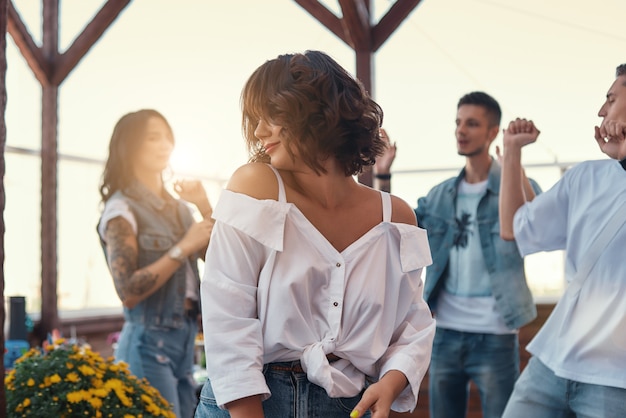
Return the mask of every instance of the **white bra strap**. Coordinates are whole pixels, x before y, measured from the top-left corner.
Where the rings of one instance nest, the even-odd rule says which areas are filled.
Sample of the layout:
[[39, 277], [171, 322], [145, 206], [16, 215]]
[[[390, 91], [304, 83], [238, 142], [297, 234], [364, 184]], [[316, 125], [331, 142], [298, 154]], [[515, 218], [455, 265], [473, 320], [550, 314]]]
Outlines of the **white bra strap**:
[[391, 222], [392, 209], [391, 198], [390, 194], [386, 192], [380, 191], [382, 201], [383, 215], [383, 222]]
[[281, 202], [286, 202], [286, 194], [283, 181], [277, 169], [275, 169], [272, 165], [268, 164], [268, 165], [274, 172], [277, 178], [279, 188], [279, 192], [278, 201]]

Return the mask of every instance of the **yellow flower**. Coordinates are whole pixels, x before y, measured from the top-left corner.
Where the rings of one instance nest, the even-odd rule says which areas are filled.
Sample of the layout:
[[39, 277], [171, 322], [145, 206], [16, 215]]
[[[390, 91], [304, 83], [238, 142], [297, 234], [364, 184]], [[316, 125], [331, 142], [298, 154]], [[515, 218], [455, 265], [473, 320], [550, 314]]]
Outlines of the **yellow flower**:
[[78, 392], [69, 392], [67, 395], [67, 401], [71, 403], [77, 403], [81, 401], [82, 399], [82, 395], [79, 390]]
[[122, 387], [122, 383], [121, 380], [114, 378], [112, 378], [105, 382], [104, 387], [110, 389], [118, 389]]
[[39, 351], [37, 349], [33, 348], [32, 347], [29, 351], [16, 360], [14, 364], [19, 364], [19, 363], [28, 359], [34, 356], [35, 356], [39, 355]]
[[75, 383], [81, 380], [78, 374], [74, 372], [71, 372], [66, 375], [65, 380], [69, 382]]
[[94, 369], [91, 367], [86, 365], [82, 365], [78, 367], [78, 368], [83, 375], [87, 376], [94, 375], [95, 373]]
[[27, 386], [31, 387], [35, 385], [35, 382], [33, 378], [29, 378], [27, 382]]
[[91, 389], [90, 391], [93, 395], [97, 397], [104, 398], [108, 395], [110, 391], [106, 389], [101, 388], [97, 388], [95, 389]]
[[31, 402], [29, 398], [25, 398], [23, 401], [23, 405], [24, 407], [28, 407], [31, 403]]
[[151, 404], [146, 406], [146, 410], [151, 413], [158, 416], [159, 415], [161, 414], [160, 408], [154, 404]]
[[13, 382], [15, 378], [15, 371], [14, 369], [10, 371], [9, 371], [6, 376], [5, 379], [5, 384], [7, 384]]
[[97, 409], [101, 408], [103, 403], [101, 399], [96, 397], [91, 397], [93, 398], [89, 398], [88, 401], [95, 409]]
[[40, 385], [41, 388], [50, 386], [61, 381], [62, 380], [60, 376], [59, 375], [55, 373], [54, 375], [50, 376], [46, 376], [44, 377], [44, 381], [42, 385]]

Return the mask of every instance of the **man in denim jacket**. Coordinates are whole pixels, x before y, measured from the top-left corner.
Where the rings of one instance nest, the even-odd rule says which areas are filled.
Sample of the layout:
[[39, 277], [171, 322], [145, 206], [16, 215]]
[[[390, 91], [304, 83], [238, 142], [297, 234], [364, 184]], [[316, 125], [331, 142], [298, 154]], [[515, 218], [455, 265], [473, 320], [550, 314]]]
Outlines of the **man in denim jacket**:
[[[475, 383], [480, 393], [483, 416], [487, 418], [500, 417], [519, 374], [518, 328], [536, 318], [536, 308], [526, 282], [523, 260], [518, 251], [515, 242], [501, 240], [498, 213], [498, 204], [501, 167], [489, 154], [489, 149], [500, 129], [501, 110], [496, 100], [482, 92], [472, 92], [462, 97], [457, 105], [456, 132], [458, 154], [466, 157], [465, 166], [457, 177], [447, 180], [431, 189], [427, 196], [420, 198], [415, 211], [419, 226], [427, 229], [433, 264], [427, 268], [424, 295], [438, 322], [429, 374], [430, 414], [432, 418], [465, 417], [470, 380]], [[526, 186], [533, 195], [541, 191], [535, 182], [526, 180]]]

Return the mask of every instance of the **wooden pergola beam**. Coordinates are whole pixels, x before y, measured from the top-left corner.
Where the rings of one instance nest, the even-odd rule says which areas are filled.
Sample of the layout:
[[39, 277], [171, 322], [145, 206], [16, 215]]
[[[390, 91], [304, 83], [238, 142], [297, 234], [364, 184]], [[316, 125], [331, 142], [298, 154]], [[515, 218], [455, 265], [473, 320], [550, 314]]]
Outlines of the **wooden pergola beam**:
[[130, 0], [108, 0], [104, 6], [103, 6], [66, 51], [58, 57], [55, 70], [51, 79], [53, 84], [60, 85], [67, 76], [77, 65], [89, 50], [100, 38], [122, 11], [130, 2]]
[[7, 0], [8, 12], [8, 32], [12, 37], [16, 45], [36, 78], [42, 86], [50, 83], [51, 66], [44, 56], [42, 49], [36, 45], [31, 34], [28, 30], [21, 17], [13, 5], [11, 0]]
[[355, 48], [354, 47], [348, 33], [346, 34], [340, 18], [336, 17], [333, 12], [329, 10], [317, 0], [294, 0], [299, 5], [315, 18], [334, 34], [349, 46]]
[[340, 21], [343, 23], [344, 29], [348, 32], [348, 36], [351, 41], [353, 49], [357, 51], [371, 51], [371, 20], [368, 5], [364, 2], [367, 0], [338, 0], [342, 10], [343, 17]]
[[422, 0], [400, 0], [395, 2], [372, 30], [372, 51], [377, 51], [382, 45], [418, 5]]

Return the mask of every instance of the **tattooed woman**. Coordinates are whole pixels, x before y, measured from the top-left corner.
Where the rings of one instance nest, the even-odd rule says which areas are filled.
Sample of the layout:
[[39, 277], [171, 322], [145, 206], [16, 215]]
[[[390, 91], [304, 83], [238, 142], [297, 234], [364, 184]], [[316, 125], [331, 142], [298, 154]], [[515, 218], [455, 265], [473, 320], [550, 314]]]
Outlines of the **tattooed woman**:
[[[129, 364], [131, 372], [140, 378], [145, 378], [172, 404], [177, 417], [192, 417], [197, 400], [192, 374], [195, 338], [197, 331], [199, 278], [197, 260], [204, 255], [213, 226], [211, 205], [200, 181], [191, 180], [175, 182], [174, 189], [181, 199], [177, 199], [165, 190], [162, 172], [167, 168], [174, 145], [173, 131], [165, 118], [156, 111], [147, 109], [127, 114], [116, 123], [109, 145], [109, 154], [103, 174], [100, 190], [104, 207], [98, 226], [98, 231], [107, 262], [118, 294], [123, 304], [125, 321], [115, 353], [116, 359]], [[190, 208], [184, 201], [195, 204], [204, 220], [196, 222]]]

